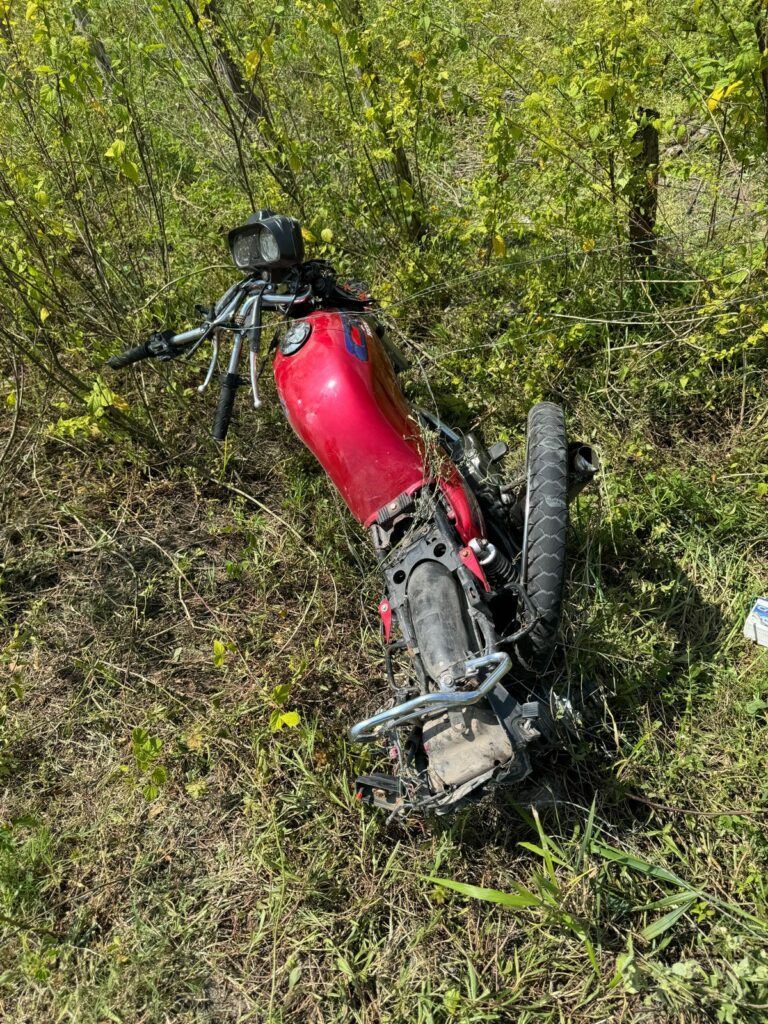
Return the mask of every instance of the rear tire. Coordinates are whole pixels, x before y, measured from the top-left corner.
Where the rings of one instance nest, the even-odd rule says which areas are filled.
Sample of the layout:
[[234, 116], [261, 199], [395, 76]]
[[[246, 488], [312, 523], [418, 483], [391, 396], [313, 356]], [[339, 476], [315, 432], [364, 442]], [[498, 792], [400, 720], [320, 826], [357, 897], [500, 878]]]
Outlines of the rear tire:
[[539, 618], [533, 628], [517, 645], [516, 652], [522, 667], [539, 675], [547, 669], [555, 652], [560, 624], [565, 574], [566, 538], [568, 517], [567, 496], [567, 444], [563, 411], [557, 404], [542, 402], [529, 410], [526, 459], [526, 474], [527, 478], [525, 524], [527, 532], [527, 547], [524, 571], [528, 595]]

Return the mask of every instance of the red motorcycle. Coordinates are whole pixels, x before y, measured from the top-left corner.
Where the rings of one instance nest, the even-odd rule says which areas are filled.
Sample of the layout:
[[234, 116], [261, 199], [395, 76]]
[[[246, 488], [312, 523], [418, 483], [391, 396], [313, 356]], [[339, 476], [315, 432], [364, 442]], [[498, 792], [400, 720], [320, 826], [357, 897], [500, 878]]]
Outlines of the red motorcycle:
[[[568, 502], [598, 472], [594, 452], [582, 443], [567, 445], [562, 409], [551, 403], [538, 403], [529, 412], [525, 480], [515, 484], [496, 468], [509, 449], [503, 441], [486, 448], [476, 433], [459, 434], [429, 411], [409, 405], [396, 377], [408, 365], [375, 315], [370, 297], [361, 288], [340, 282], [329, 262], [303, 259], [303, 238], [298, 221], [263, 209], [228, 234], [232, 259], [243, 275], [210, 309], [197, 308], [204, 318], [200, 326], [179, 334], [163, 331], [107, 363], [116, 370], [149, 357], [165, 360], [193, 352], [210, 337], [213, 354], [201, 391], [211, 383], [217, 367], [221, 336], [231, 331], [233, 343], [214, 420], [213, 437], [220, 442], [226, 437], [237, 390], [249, 383], [238, 372], [246, 346], [253, 407], [259, 408], [258, 379], [271, 352], [278, 395], [291, 427], [319, 461], [359, 523], [368, 531], [386, 584], [380, 605], [385, 669], [391, 692], [386, 708], [350, 728], [352, 741], [381, 744], [394, 770], [357, 778], [355, 795], [363, 801], [399, 813], [412, 809], [443, 814], [479, 797], [491, 787], [520, 783], [531, 771], [530, 746], [555, 743], [558, 718], [569, 714], [569, 703], [538, 691], [555, 648], [562, 604]], [[262, 316], [267, 309], [280, 312], [284, 324], [262, 356]]]

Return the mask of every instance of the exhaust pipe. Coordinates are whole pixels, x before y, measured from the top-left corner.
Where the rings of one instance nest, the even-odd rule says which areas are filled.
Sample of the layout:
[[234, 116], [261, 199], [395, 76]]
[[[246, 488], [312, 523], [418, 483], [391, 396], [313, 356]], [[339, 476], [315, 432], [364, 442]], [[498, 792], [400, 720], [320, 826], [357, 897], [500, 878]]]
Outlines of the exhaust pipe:
[[568, 447], [568, 461], [567, 502], [573, 500], [594, 478], [599, 471], [600, 465], [596, 452], [591, 446], [582, 442], [572, 442]]
[[[569, 503], [591, 482], [599, 471], [600, 465], [596, 452], [591, 446], [581, 441], [569, 443], [567, 451], [567, 502]], [[521, 529], [525, 523], [526, 509], [526, 494], [511, 508], [509, 514], [511, 523]]]

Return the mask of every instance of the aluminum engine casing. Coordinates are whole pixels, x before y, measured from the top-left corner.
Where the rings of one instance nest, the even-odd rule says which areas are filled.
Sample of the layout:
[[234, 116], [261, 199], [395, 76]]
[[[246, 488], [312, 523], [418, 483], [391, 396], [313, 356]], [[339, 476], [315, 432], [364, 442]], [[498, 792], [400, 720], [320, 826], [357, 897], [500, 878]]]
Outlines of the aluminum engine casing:
[[429, 774], [431, 783], [435, 791], [462, 785], [481, 776], [485, 776], [515, 757], [515, 750], [508, 734], [489, 707], [471, 706], [459, 711], [442, 714], [427, 722], [423, 730], [423, 744], [429, 759]]

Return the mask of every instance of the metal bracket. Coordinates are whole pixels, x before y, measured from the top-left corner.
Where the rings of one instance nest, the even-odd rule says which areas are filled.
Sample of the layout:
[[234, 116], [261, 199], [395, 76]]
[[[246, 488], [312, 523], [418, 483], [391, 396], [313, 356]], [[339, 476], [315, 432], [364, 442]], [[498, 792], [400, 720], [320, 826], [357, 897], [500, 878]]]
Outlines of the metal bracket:
[[495, 652], [478, 658], [469, 659], [464, 666], [465, 678], [487, 668], [492, 669], [487, 677], [477, 689], [468, 691], [432, 692], [422, 694], [393, 708], [381, 712], [354, 725], [350, 730], [350, 737], [355, 742], [378, 738], [383, 728], [393, 729], [425, 716], [475, 704], [492, 692], [499, 681], [511, 668], [511, 659], [507, 653]]

